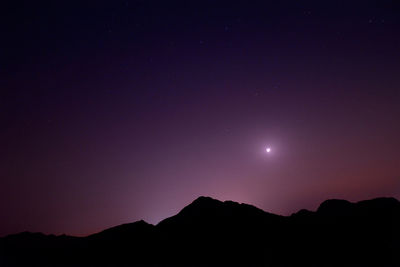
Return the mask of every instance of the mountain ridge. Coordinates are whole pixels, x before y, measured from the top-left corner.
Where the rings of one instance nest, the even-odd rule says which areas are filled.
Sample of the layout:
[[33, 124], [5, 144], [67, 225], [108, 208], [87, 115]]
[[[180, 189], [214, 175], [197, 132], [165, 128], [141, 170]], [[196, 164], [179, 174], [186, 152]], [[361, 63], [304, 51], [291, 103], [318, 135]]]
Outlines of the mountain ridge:
[[154, 226], [158, 225], [164, 221], [176, 216], [187, 210], [189, 208], [193, 208], [193, 204], [197, 205], [199, 203], [204, 204], [204, 202], [223, 204], [226, 203], [231, 203], [235, 205], [251, 207], [262, 212], [277, 216], [284, 217], [290, 217], [295, 216], [299, 213], [306, 213], [311, 214], [313, 213], [324, 212], [328, 205], [331, 209], [332, 203], [336, 203], [341, 202], [342, 204], [346, 203], [350, 206], [361, 204], [376, 202], [383, 202], [381, 201], [390, 202], [393, 204], [400, 204], [400, 201], [393, 197], [378, 197], [366, 200], [363, 200], [355, 202], [351, 202], [347, 200], [341, 199], [328, 199], [322, 202], [315, 211], [306, 209], [302, 209], [287, 216], [271, 213], [250, 204], [237, 202], [230, 200], [226, 200], [222, 201], [208, 196], [199, 196], [197, 198], [182, 209], [175, 215], [166, 218], [162, 220], [157, 224], [153, 224], [149, 223], [142, 219], [137, 221], [125, 223], [110, 227], [95, 233], [84, 236], [77, 236], [65, 234], [56, 235], [54, 234], [45, 234], [41, 232], [37, 232], [25, 231], [13, 234], [9, 234], [4, 236], [1, 236], [0, 239], [5, 238], [12, 236], [28, 235], [30, 234], [39, 236], [39, 235], [51, 237], [61, 237], [63, 236], [79, 238], [83, 238], [92, 236], [97, 235], [106, 231], [124, 226], [134, 225], [138, 223], [144, 223], [148, 225]]
[[352, 203], [346, 200], [330, 199], [322, 202], [315, 211], [301, 210], [288, 216], [283, 216], [270, 213], [251, 205], [228, 200], [222, 201], [208, 197], [200, 196], [176, 214], [154, 225], [141, 220], [136, 222], [118, 225], [84, 237], [45, 235], [41, 233], [33, 233], [25, 232], [0, 238], [0, 266], [31, 265], [81, 264], [96, 265], [108, 264], [140, 266], [159, 264], [168, 264], [172, 266], [184, 264], [198, 264], [205, 265], [226, 263], [244, 265], [251, 263], [262, 266], [284, 266], [296, 263], [300, 266], [305, 266], [325, 263], [334, 264], [348, 262], [350, 266], [360, 264], [364, 266], [385, 266], [385, 264], [400, 264], [400, 259], [395, 256], [400, 247], [400, 232], [397, 226], [400, 222], [400, 202], [394, 198], [376, 198]]

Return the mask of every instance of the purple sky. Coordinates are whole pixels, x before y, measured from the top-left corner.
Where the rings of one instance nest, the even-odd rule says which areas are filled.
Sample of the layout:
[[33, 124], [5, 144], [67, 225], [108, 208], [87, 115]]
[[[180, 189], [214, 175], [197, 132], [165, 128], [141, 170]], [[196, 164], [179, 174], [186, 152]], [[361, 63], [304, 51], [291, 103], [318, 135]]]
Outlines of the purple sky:
[[[58, 234], [85, 235], [113, 226], [142, 219], [154, 224], [174, 214], [200, 195], [253, 204], [267, 211], [287, 215], [302, 208], [314, 209], [326, 198], [343, 198], [354, 201], [381, 196], [400, 196], [400, 5], [394, 1], [288, 1], [272, 4], [266, 1], [170, 1], [66, 1], [54, 3], [21, 1], [2, 10], [3, 30], [0, 75], [0, 122], [0, 236], [27, 230]], [[267, 146], [271, 147], [271, 153], [264, 152]]]

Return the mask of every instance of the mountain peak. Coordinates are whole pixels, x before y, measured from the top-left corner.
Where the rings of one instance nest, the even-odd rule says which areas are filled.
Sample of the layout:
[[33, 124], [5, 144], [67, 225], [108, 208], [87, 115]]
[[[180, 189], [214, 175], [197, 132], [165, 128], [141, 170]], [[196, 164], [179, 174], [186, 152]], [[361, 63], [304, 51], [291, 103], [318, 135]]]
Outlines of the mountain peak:
[[200, 196], [191, 203], [182, 209], [179, 213], [181, 215], [183, 214], [200, 215], [207, 213], [211, 210], [213, 210], [217, 209], [222, 206], [224, 202], [221, 201], [213, 198], [204, 196]]
[[142, 234], [147, 233], [154, 227], [153, 225], [148, 223], [143, 220], [139, 220], [141, 221], [135, 221], [137, 222], [123, 224], [106, 229], [98, 233], [93, 234], [87, 237], [92, 238], [110, 238], [110, 237], [114, 238], [118, 237], [118, 238], [142, 235]]
[[400, 209], [400, 203], [397, 199], [389, 197], [382, 197], [353, 203], [346, 200], [334, 199], [330, 199], [325, 201], [321, 204], [317, 210], [317, 214], [332, 216], [342, 216], [359, 214], [363, 214], [380, 213], [395, 209]]
[[368, 200], [361, 201], [356, 204], [370, 204], [379, 205], [388, 206], [395, 205], [399, 205], [400, 203], [396, 198], [392, 197], [381, 197], [377, 198]]
[[205, 196], [201, 196], [196, 199], [190, 204], [186, 207], [192, 206], [203, 205], [215, 205], [222, 204], [223, 202], [219, 200], [215, 199], [211, 197]]
[[317, 210], [318, 213], [334, 213], [346, 211], [353, 205], [352, 203], [346, 200], [338, 199], [330, 199], [321, 203], [321, 204]]

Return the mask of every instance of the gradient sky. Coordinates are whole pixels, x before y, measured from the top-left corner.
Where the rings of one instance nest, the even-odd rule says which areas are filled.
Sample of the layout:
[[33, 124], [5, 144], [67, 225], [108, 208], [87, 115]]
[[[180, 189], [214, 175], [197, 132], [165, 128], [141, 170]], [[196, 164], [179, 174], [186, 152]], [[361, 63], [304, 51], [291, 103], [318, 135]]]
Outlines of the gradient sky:
[[[200, 195], [253, 204], [267, 211], [287, 215], [301, 208], [315, 209], [326, 198], [343, 198], [354, 201], [381, 196], [400, 196], [400, 1], [143, 1], [17, 1], [1, 8], [0, 95], [0, 236], [27, 230], [58, 234], [86, 235], [112, 226], [143, 219], [153, 224], [174, 214]], [[267, 146], [271, 147], [271, 153], [264, 152]]]

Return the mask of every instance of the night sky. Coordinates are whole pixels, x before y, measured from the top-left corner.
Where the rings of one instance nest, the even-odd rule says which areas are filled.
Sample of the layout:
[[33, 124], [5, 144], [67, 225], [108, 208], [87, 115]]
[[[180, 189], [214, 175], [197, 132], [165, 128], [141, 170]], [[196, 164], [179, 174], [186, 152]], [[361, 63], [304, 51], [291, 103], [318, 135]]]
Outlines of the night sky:
[[355, 1], [132, 1], [14, 1], [1, 7], [0, 80], [0, 236], [27, 230], [58, 234], [85, 235], [113, 226], [142, 219], [154, 223], [173, 215], [200, 195], [252, 204], [270, 212], [287, 215], [302, 208], [315, 209], [326, 198], [342, 198], [355, 201], [382, 196], [400, 197], [400, 2], [395, 0]]

